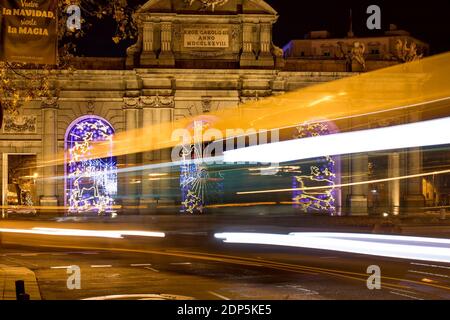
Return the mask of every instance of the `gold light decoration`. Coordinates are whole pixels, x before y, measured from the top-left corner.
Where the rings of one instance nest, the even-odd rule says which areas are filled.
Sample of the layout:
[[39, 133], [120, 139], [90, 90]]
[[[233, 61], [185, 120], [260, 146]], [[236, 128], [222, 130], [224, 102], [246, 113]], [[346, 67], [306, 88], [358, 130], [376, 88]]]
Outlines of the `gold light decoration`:
[[[305, 213], [315, 212], [322, 213], [328, 213], [333, 215], [337, 212], [335, 203], [336, 201], [335, 195], [336, 177], [335, 171], [336, 169], [336, 162], [330, 155], [323, 158], [317, 159], [315, 164], [309, 167], [309, 174], [300, 175], [294, 177], [294, 189], [304, 189], [302, 192], [297, 190], [293, 192], [293, 201], [296, 207], [300, 208]], [[315, 123], [298, 126], [296, 129], [297, 131], [294, 136], [295, 140], [309, 137], [313, 137], [330, 134], [330, 131], [327, 124], [323, 123]], [[327, 186], [322, 190], [307, 190], [312, 186]]]

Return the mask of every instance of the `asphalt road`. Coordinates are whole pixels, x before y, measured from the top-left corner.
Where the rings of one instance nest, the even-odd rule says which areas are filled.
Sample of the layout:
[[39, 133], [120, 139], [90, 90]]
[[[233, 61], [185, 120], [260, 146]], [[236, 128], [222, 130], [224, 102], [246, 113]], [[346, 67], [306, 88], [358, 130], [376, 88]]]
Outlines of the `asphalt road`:
[[[0, 223], [0, 228], [28, 228], [32, 227], [93, 229], [100, 230], [146, 230], [166, 232], [166, 237], [160, 238], [129, 236], [119, 239], [104, 238], [2, 233], [2, 246], [0, 250], [0, 265], [27, 267], [35, 272], [43, 299], [86, 299], [90, 298], [111, 299], [151, 299], [155, 298], [178, 299], [251, 299], [299, 300], [314, 299], [450, 299], [450, 264], [410, 260], [320, 250], [254, 245], [228, 244], [214, 238], [210, 227], [192, 225], [175, 227], [178, 218], [174, 216], [171, 226], [137, 223], [112, 222], [74, 221], [4, 221]], [[368, 290], [367, 285], [367, 268], [373, 264], [381, 267], [381, 290]], [[76, 265], [81, 268], [81, 290], [71, 290], [67, 289], [67, 266]], [[234, 224], [233, 230], [247, 231], [262, 230], [245, 226], [239, 227]], [[220, 232], [231, 229], [221, 226], [215, 229]], [[276, 230], [293, 231], [292, 229], [275, 228]]]

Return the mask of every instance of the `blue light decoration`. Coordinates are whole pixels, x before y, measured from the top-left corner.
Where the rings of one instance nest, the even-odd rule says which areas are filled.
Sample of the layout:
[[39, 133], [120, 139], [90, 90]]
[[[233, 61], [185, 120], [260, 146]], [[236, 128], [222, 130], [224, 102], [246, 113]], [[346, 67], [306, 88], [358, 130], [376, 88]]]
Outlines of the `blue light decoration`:
[[187, 214], [202, 214], [206, 205], [221, 201], [223, 194], [223, 177], [221, 173], [217, 171], [213, 171], [202, 161], [203, 157], [203, 153], [206, 147], [202, 140], [203, 129], [210, 127], [207, 121], [197, 121], [193, 124], [195, 133], [199, 135], [194, 144], [184, 145], [181, 152], [182, 163], [180, 167], [181, 208], [180, 212]]
[[69, 128], [66, 138], [66, 205], [70, 214], [76, 214], [92, 212], [102, 214], [113, 211], [114, 199], [117, 194], [117, 159], [111, 155], [110, 157], [99, 159], [92, 158], [91, 151], [93, 142], [99, 142], [110, 141], [112, 150], [113, 137], [115, 132], [111, 125], [105, 120], [101, 118], [92, 116], [79, 119]]
[[[338, 189], [336, 189], [337, 179], [337, 159], [330, 156], [315, 159], [312, 166], [311, 163], [301, 165], [301, 175], [293, 177], [293, 197], [294, 207], [300, 209], [306, 213], [327, 213], [333, 216], [337, 214], [336, 202]], [[331, 133], [328, 125], [324, 123], [315, 123], [298, 126], [294, 138], [305, 138], [326, 135]], [[308, 188], [315, 188], [318, 187], [324, 187], [324, 189], [316, 189], [308, 190]], [[303, 190], [295, 190], [297, 189], [305, 189]]]
[[199, 213], [199, 214], [203, 213], [204, 205], [204, 196], [201, 191], [205, 190], [200, 186], [203, 184], [201, 176], [199, 175], [202, 171], [199, 167], [199, 165], [190, 159], [191, 153], [195, 151], [195, 146], [184, 146], [182, 152], [182, 164], [180, 168], [181, 172], [180, 174], [181, 200], [181, 212], [191, 214]]

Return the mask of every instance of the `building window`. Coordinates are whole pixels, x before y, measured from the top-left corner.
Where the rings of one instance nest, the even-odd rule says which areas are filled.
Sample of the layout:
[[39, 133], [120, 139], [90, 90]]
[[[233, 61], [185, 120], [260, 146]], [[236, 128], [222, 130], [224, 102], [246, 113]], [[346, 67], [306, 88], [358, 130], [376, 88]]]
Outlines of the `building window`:
[[[99, 117], [93, 116], [88, 116], [76, 120], [69, 128], [66, 135], [65, 145], [66, 151], [66, 174], [65, 179], [66, 205], [70, 213], [76, 214], [90, 212], [101, 214], [112, 212], [115, 198], [117, 194], [117, 158], [112, 156], [112, 147], [114, 132], [113, 127], [105, 120]], [[94, 142], [110, 142], [110, 153], [107, 157], [100, 159], [96, 159], [91, 154]]]

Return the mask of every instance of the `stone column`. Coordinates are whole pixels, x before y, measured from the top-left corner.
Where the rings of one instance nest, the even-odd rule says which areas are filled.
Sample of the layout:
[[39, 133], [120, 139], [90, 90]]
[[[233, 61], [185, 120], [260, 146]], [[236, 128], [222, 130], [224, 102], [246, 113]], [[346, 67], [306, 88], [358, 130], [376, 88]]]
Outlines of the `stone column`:
[[260, 35], [261, 49], [261, 54], [263, 55], [270, 54], [271, 40], [271, 28], [272, 28], [270, 24], [262, 24], [261, 27]]
[[[124, 189], [125, 193], [123, 200], [124, 209], [126, 213], [129, 213], [138, 205], [140, 196], [140, 183], [139, 185], [140, 177], [138, 172], [134, 171], [129, 173], [125, 173], [122, 180], [125, 185]], [[139, 98], [124, 98], [125, 125], [126, 125], [125, 129], [128, 134], [132, 134], [139, 126], [139, 109], [140, 107]], [[125, 155], [125, 160], [127, 168], [133, 167], [138, 165], [138, 158], [136, 153]]]
[[140, 58], [140, 62], [141, 66], [153, 66], [157, 64], [156, 57], [156, 55], [154, 51], [154, 24], [151, 22], [146, 22], [144, 23], [143, 32], [143, 51]]
[[[425, 199], [422, 190], [422, 178], [411, 178], [407, 180], [407, 193], [405, 199], [405, 213], [415, 213], [420, 212], [425, 205]], [[420, 173], [422, 169], [422, 152], [420, 148], [408, 149], [407, 160], [407, 171], [408, 175], [412, 175]]]
[[[161, 114], [161, 122], [164, 123], [169, 123], [173, 122], [173, 109], [171, 108], [165, 108], [160, 110]], [[171, 156], [171, 150], [169, 149], [163, 149], [161, 153], [161, 160], [165, 162], [170, 162], [172, 161]]]
[[[389, 183], [389, 193], [390, 209], [392, 214], [398, 215], [400, 211], [400, 180], [391, 180]], [[400, 177], [400, 155], [397, 151], [389, 154], [388, 165], [388, 178], [396, 178]]]
[[[143, 214], [144, 213], [148, 213], [148, 210], [156, 203], [155, 194], [155, 180], [149, 180], [152, 179], [157, 179], [157, 175], [155, 178], [149, 175], [155, 171], [149, 170], [142, 170], [141, 173], [142, 188], [140, 204], [141, 204], [141, 211], [144, 210]], [[143, 119], [142, 124], [144, 128], [149, 128], [155, 124], [155, 118], [154, 99], [146, 97], [141, 97], [141, 101], [143, 109]], [[155, 151], [147, 151], [142, 154], [142, 165], [149, 165], [155, 162]], [[153, 131], [149, 134], [153, 135]]]
[[[160, 201], [162, 203], [172, 204], [173, 195], [171, 193], [171, 166], [162, 169], [161, 172], [165, 176], [162, 176], [159, 185], [161, 198]], [[173, 97], [168, 97], [160, 99], [159, 104], [159, 111], [160, 119], [161, 123], [172, 123], [174, 119], [173, 120], [174, 108], [174, 102]], [[168, 163], [172, 162], [171, 155], [172, 148], [161, 150], [160, 157], [160, 162], [164, 163]]]
[[274, 58], [271, 51], [272, 41], [272, 25], [268, 23], [266, 23], [261, 25], [260, 36], [260, 52], [258, 60], [258, 65], [264, 67], [274, 67]]
[[57, 182], [56, 178], [57, 174], [57, 122], [58, 98], [53, 98], [51, 99], [45, 99], [42, 103], [43, 132], [42, 137], [42, 148], [44, 164], [43, 172], [44, 176], [43, 193], [40, 200], [40, 206], [58, 206], [57, 193]]
[[253, 51], [253, 34], [254, 24], [252, 23], [244, 23], [243, 26], [243, 33], [242, 37], [243, 45], [243, 51], [241, 55], [240, 62], [241, 67], [250, 67], [255, 65], [256, 61], [256, 57]]
[[356, 154], [351, 156], [351, 181], [357, 185], [351, 185], [350, 206], [350, 215], [368, 215], [368, 210], [367, 205], [368, 185], [367, 183], [359, 184], [361, 182], [366, 182], [368, 179], [368, 154]]
[[[147, 170], [143, 171], [141, 176], [142, 186], [142, 197], [141, 201], [142, 207], [146, 207], [145, 211], [154, 206], [161, 203], [172, 203], [170, 191], [171, 183], [170, 175], [171, 169], [169, 166], [161, 169]], [[173, 116], [174, 100], [172, 96], [166, 97], [154, 96], [152, 97], [141, 97], [143, 109], [143, 126], [147, 127], [153, 125], [164, 123], [169, 123], [173, 122]], [[171, 162], [171, 149], [157, 150], [143, 153], [143, 163], [146, 164]], [[153, 177], [148, 175], [153, 174]]]
[[[425, 198], [423, 194], [422, 185], [422, 177], [412, 178], [407, 180], [406, 185], [407, 193], [404, 199], [405, 209], [405, 213], [417, 213], [423, 210], [422, 208], [425, 206]], [[406, 164], [407, 171], [407, 175], [413, 175], [421, 173], [423, 168], [422, 166], [423, 158], [422, 152], [421, 148], [413, 148], [407, 150], [407, 166]], [[420, 114], [414, 113], [409, 116], [409, 123], [420, 121]]]
[[175, 61], [174, 56], [172, 50], [172, 23], [170, 22], [162, 22], [160, 27], [161, 29], [161, 52], [159, 56], [159, 65], [162, 66], [172, 67], [175, 66]]

